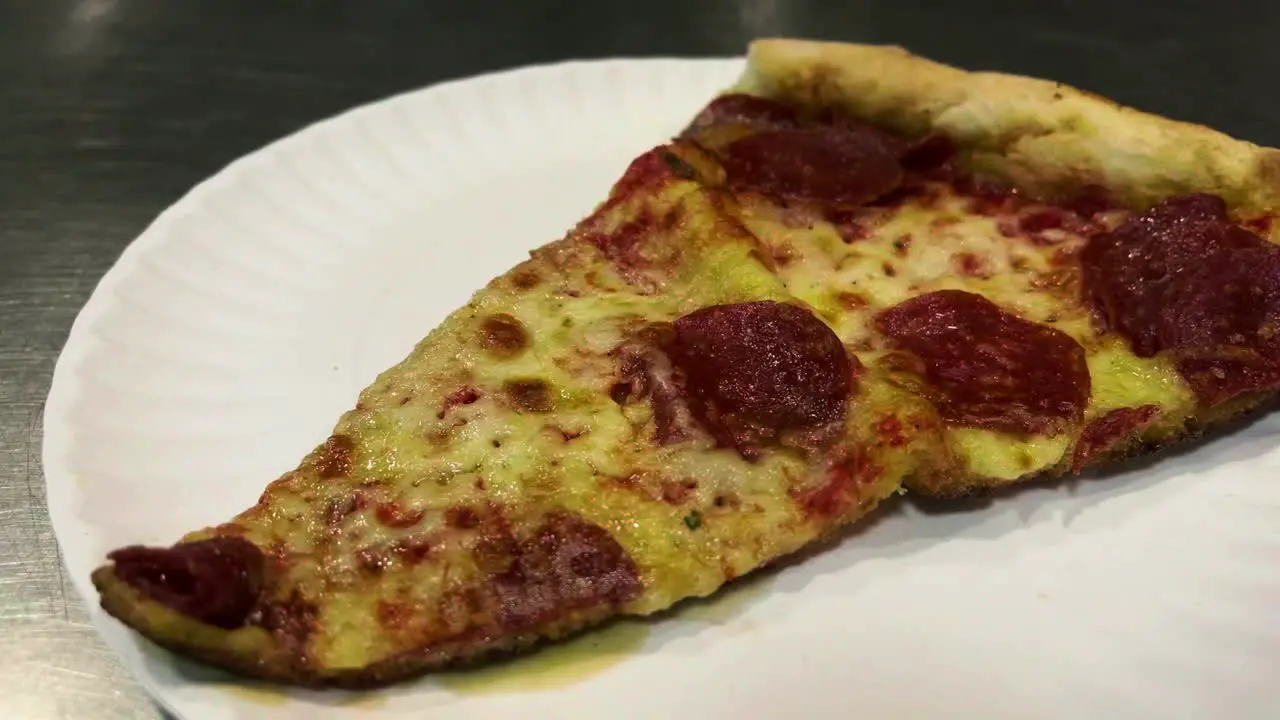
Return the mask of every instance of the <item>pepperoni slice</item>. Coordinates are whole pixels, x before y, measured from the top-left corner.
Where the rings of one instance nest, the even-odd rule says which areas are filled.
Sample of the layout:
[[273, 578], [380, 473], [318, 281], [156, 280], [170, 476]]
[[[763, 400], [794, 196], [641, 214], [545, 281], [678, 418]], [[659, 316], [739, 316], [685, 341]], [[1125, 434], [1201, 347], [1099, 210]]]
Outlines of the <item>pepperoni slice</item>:
[[115, 574], [123, 581], [154, 600], [192, 618], [221, 628], [232, 629], [242, 626], [257, 604], [263, 587], [265, 560], [261, 551], [249, 541], [236, 536], [223, 536], [162, 548], [132, 546], [113, 551], [108, 557], [115, 563]]
[[671, 145], [664, 144], [656, 147], [634, 159], [610, 192], [610, 196], [592, 216], [581, 224], [585, 227], [593, 219], [643, 193], [653, 191], [676, 179], [688, 179], [676, 170], [676, 163], [672, 159], [675, 155], [670, 151]]
[[795, 109], [778, 101], [741, 93], [733, 93], [720, 96], [709, 103], [694, 120], [686, 134], [696, 130], [716, 125], [733, 123], [765, 128], [781, 128], [794, 127], [800, 124], [799, 116]]
[[856, 207], [887, 194], [901, 183], [904, 173], [898, 159], [899, 142], [887, 134], [866, 126], [814, 126], [792, 129], [766, 130], [732, 142], [723, 151], [723, 163], [730, 187], [736, 190], [751, 190], [782, 199], [816, 203], [827, 206]]
[[748, 460], [756, 455], [759, 445], [788, 431], [814, 431], [826, 426], [842, 426], [846, 411], [846, 402], [852, 392], [854, 373], [860, 367], [856, 359], [850, 357], [833, 331], [812, 313], [797, 306], [769, 301], [710, 306], [679, 318], [674, 323], [675, 335], [670, 351], [673, 362], [684, 375], [686, 389], [701, 420], [722, 443], [735, 447]]
[[1249, 390], [1271, 389], [1280, 384], [1280, 350], [1274, 337], [1280, 320], [1280, 249], [1229, 220], [1224, 200], [1213, 195], [1197, 194], [1170, 198], [1111, 232], [1098, 235], [1081, 251], [1084, 291], [1107, 327], [1127, 338], [1136, 354], [1146, 358], [1164, 351], [1176, 351], [1185, 356], [1179, 363], [1181, 371], [1203, 402], [1213, 404]]
[[1177, 359], [1177, 369], [1202, 402], [1209, 406], [1217, 405], [1246, 392], [1264, 390], [1280, 387], [1280, 360], [1275, 349], [1259, 351], [1242, 348], [1222, 348], [1201, 353], [1189, 353]]
[[1150, 424], [1156, 417], [1159, 410], [1158, 406], [1149, 404], [1137, 407], [1114, 409], [1091, 421], [1085, 428], [1073, 451], [1072, 468], [1074, 472], [1079, 473], [1091, 459], [1109, 450], [1126, 437]]
[[900, 348], [919, 359], [920, 370], [930, 395], [944, 419], [955, 424], [1020, 433], [1056, 434], [1069, 423], [1079, 422], [1090, 394], [1091, 385], [1083, 348], [1071, 337], [1053, 328], [1033, 323], [1004, 310], [981, 295], [955, 290], [943, 290], [914, 298], [878, 314], [877, 327]]

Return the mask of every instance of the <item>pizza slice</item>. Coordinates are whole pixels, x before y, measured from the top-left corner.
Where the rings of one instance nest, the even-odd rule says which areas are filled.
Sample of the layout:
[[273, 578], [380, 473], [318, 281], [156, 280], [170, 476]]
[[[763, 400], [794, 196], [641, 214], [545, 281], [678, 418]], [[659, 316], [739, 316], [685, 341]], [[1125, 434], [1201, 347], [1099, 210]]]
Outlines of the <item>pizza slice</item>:
[[945, 498], [1105, 464], [1127, 454], [1162, 447], [1263, 405], [1279, 385], [1280, 250], [1269, 242], [1280, 154], [1199, 127], [1153, 117], [1052, 82], [954, 69], [890, 48], [769, 39], [752, 44], [742, 81], [702, 109], [680, 136], [636, 158], [600, 206], [567, 234], [489, 284], [365, 390], [323, 443], [264, 492], [257, 504], [224, 524], [192, 533], [172, 547], [122, 547], [93, 576], [105, 610], [161, 646], [246, 675], [305, 685], [371, 686], [566, 635], [618, 615], [648, 615], [701, 595], [829, 536], [903, 489]]

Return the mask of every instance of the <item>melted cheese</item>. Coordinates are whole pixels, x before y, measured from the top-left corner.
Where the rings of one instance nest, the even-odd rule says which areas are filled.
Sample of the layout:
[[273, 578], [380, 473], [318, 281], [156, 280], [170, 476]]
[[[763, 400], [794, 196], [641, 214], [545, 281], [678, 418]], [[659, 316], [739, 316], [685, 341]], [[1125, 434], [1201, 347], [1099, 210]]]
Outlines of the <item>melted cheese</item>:
[[969, 428], [952, 428], [948, 432], [952, 446], [970, 472], [981, 477], [1005, 481], [1013, 481], [1025, 476], [1035, 475], [1058, 464], [1070, 447], [1073, 439], [1069, 434], [1062, 434], [1052, 437], [1033, 436], [1024, 438], [991, 431]]
[[[743, 203], [743, 220], [780, 261], [777, 271], [790, 292], [815, 308], [860, 355], [865, 363], [875, 364], [882, 342], [872, 326], [873, 313], [934, 290], [955, 289], [978, 293], [1026, 319], [1050, 325], [1074, 337], [1085, 347], [1093, 390], [1086, 420], [1108, 409], [1156, 404], [1163, 410], [1156, 427], [1180, 427], [1195, 404], [1186, 385], [1167, 361], [1137, 359], [1118, 339], [1100, 337], [1072, 284], [1072, 265], [1056, 258], [1071, 256], [1086, 240], [1059, 228], [1042, 232], [1040, 243], [1017, 231], [1015, 214], [988, 216], [973, 214], [968, 199], [938, 185], [932, 194], [911, 199], [896, 208], [864, 212], [851, 242], [842, 241], [838, 229], [817, 214], [797, 217], [795, 211], [781, 212], [772, 202], [758, 197]], [[974, 428], [947, 428], [945, 441], [975, 485], [1014, 481], [1058, 466], [1070, 451], [1078, 428], [1053, 438], [1025, 437]], [[1026, 214], [1038, 209], [1032, 205], [1020, 211]]]
[[[1050, 230], [1040, 244], [1006, 231], [1010, 218], [974, 215], [965, 199], [944, 190], [891, 208], [867, 208], [856, 217], [857, 231], [752, 197], [727, 205], [721, 190], [672, 179], [630, 198], [618, 198], [572, 232], [481, 291], [371, 385], [333, 431], [350, 446], [328, 442], [270, 487], [262, 502], [236, 519], [242, 533], [283, 558], [272, 586], [281, 598], [295, 592], [315, 603], [315, 632], [307, 641], [307, 660], [325, 673], [361, 668], [466, 634], [485, 613], [468, 594], [512, 561], [512, 547], [493, 549], [475, 523], [497, 523], [513, 538], [532, 535], [550, 510], [566, 510], [608, 532], [638, 569], [642, 591], [622, 609], [635, 615], [660, 611], [683, 599], [711, 594], [729, 580], [802, 548], [915, 480], [926, 487], [997, 485], [1063, 465], [1081, 429], [1077, 426], [1052, 437], [1022, 436], [945, 424], [920, 388], [886, 368], [886, 345], [872, 323], [876, 312], [930, 291], [955, 288], [977, 293], [1030, 320], [1056, 326], [1085, 347], [1093, 390], [1086, 420], [1114, 408], [1156, 403], [1162, 411], [1157, 427], [1174, 427], [1192, 410], [1192, 397], [1171, 366], [1135, 358], [1120, 343], [1097, 334], [1059, 262], [1084, 239]], [[800, 300], [826, 320], [863, 365], [840, 445], [849, 455], [815, 457], [778, 445], [750, 463], [696, 427], [678, 442], [658, 443], [656, 410], [650, 401], [620, 404], [610, 397], [620, 371], [616, 351], [648, 325], [666, 323], [706, 305], [764, 299]], [[522, 343], [494, 353], [485, 325], [499, 315], [518, 327]], [[842, 504], [833, 516], [814, 515], [799, 498], [830, 496]], [[530, 632], [557, 636], [578, 619], [569, 617]]]
[[[951, 195], [865, 213], [857, 240], [844, 242], [839, 229], [818, 217], [789, 216], [760, 199], [742, 201], [739, 226], [726, 218], [693, 183], [676, 183], [658, 194], [617, 208], [597, 225], [611, 232], [639, 213], [677, 213], [666, 235], [645, 238], [647, 256], [634, 269], [608, 266], [578, 238], [541, 252], [519, 270], [539, 276], [532, 289], [496, 281], [423, 341], [403, 363], [378, 377], [334, 431], [356, 441], [351, 476], [321, 481], [303, 470], [276, 487], [268, 506], [243, 517], [251, 536], [265, 544], [283, 539], [295, 553], [322, 549], [322, 563], [297, 565], [298, 582], [327, 597], [312, 651], [327, 668], [360, 667], [448, 629], [451, 616], [437, 603], [487, 571], [476, 563], [474, 535], [445, 526], [450, 508], [501, 505], [516, 528], [552, 507], [567, 509], [610, 532], [640, 569], [644, 592], [625, 609], [639, 615], [665, 609], [682, 598], [708, 595], [732, 578], [800, 548], [826, 529], [802, 515], [794, 488], [823, 482], [802, 454], [778, 449], [751, 463], [702, 434], [672, 445], [656, 445], [654, 410], [648, 402], [621, 407], [609, 398], [618, 365], [610, 353], [646, 323], [665, 322], [705, 305], [759, 299], [799, 299], [824, 317], [865, 366], [845, 434], [864, 446], [877, 475], [860, 493], [855, 508], [868, 508], [912, 478], [998, 485], [1063, 464], [1080, 428], [1052, 437], [1023, 437], [942, 423], [927, 400], [881, 367], [885, 346], [873, 326], [874, 312], [933, 290], [953, 288], [979, 293], [1028, 319], [1057, 326], [1077, 338], [1087, 349], [1093, 392], [1087, 418], [1112, 408], [1155, 403], [1172, 419], [1190, 412], [1190, 396], [1172, 368], [1158, 361], [1139, 361], [1115, 341], [1100, 339], [1071, 291], [1045, 281], [1058, 269], [1054, 254], [1079, 246], [1081, 238], [1060, 234], [1051, 247], [1003, 235], [997, 218], [969, 214], [965, 199]], [[508, 358], [493, 358], [479, 341], [486, 317], [507, 314], [522, 325], [530, 344]], [[398, 637], [384, 628], [387, 599], [426, 611]], [[503, 390], [514, 382], [539, 382], [546, 391], [538, 410], [523, 408]], [[410, 540], [430, 545], [430, 560], [409, 565], [388, 550]], [[368, 500], [335, 521], [324, 509], [349, 497], [356, 487]], [[475, 401], [449, 406], [449, 397], [474, 389]], [[387, 523], [388, 506], [416, 522]], [[371, 578], [365, 562], [387, 563]]]

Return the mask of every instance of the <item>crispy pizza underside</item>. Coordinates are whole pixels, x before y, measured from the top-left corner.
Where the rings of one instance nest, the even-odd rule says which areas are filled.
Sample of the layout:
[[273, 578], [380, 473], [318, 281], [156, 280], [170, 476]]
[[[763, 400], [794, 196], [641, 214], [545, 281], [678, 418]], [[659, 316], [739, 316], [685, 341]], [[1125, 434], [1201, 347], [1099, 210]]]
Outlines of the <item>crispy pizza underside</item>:
[[[1072, 266], [1094, 233], [1123, 236], [1133, 215], [1171, 195], [1204, 191], [1226, 199], [1233, 218], [1267, 234], [1276, 199], [1277, 152], [1122, 107], [1053, 82], [956, 70], [888, 47], [768, 40], [752, 44], [747, 71], [734, 90], [802, 108], [830, 108], [911, 139], [940, 134], [955, 142], [949, 164], [965, 177], [993, 178], [1022, 192], [991, 195], [927, 173], [914, 176], [912, 193], [875, 207], [823, 209], [750, 188], [752, 137], [778, 129], [729, 114], [701, 116], [685, 137], [640, 157], [593, 216], [488, 286], [368, 388], [326, 441], [232, 522], [187, 536], [218, 564], [250, 547], [264, 557], [258, 570], [191, 578], [221, 588], [218, 607], [181, 612], [188, 598], [156, 600], [158, 576], [188, 571], [187, 560], [135, 552], [93, 573], [105, 610], [157, 644], [244, 675], [304, 685], [371, 686], [566, 635], [620, 614], [646, 615], [702, 595], [853, 523], [901, 488], [936, 497], [958, 497], [1168, 447], [1268, 403], [1273, 393], [1252, 390], [1204, 403], [1169, 353], [1135, 354], [1123, 338], [1099, 328]], [[1072, 346], [1053, 363], [1019, 360], [1057, 402], [1010, 417], [961, 394], [937, 394], [947, 381], [929, 374], [929, 352], [948, 339], [928, 323], [945, 313], [964, 313], [978, 331], [1012, 338], [1003, 355], [1041, 346]], [[1110, 204], [1093, 212], [1061, 210], [1085, 187], [1106, 188]], [[831, 338], [844, 345], [853, 367], [832, 374]], [[735, 376], [733, 393], [698, 377], [714, 372]], [[916, 348], [912, 333], [933, 332], [933, 346]], [[879, 158], [874, 142], [848, 151]], [[836, 415], [830, 401], [849, 399]]]

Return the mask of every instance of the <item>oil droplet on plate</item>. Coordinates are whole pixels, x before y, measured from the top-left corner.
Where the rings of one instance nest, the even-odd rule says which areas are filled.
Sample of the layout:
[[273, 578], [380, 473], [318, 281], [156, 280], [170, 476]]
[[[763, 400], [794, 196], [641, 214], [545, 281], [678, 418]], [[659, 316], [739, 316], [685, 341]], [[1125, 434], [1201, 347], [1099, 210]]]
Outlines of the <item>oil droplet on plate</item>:
[[337, 700], [336, 705], [343, 708], [371, 710], [384, 708], [387, 702], [386, 695], [375, 692], [352, 692], [347, 696]]
[[250, 683], [243, 684], [228, 684], [221, 686], [227, 693], [240, 699], [253, 704], [263, 706], [278, 706], [285, 705], [288, 701], [287, 695], [283, 692], [267, 686], [261, 686]]
[[585, 633], [568, 641], [542, 646], [525, 655], [474, 668], [441, 673], [435, 677], [442, 685], [458, 693], [477, 695], [544, 691], [566, 687], [600, 674], [620, 664], [642, 648], [649, 633], [649, 624], [643, 620], [623, 619]]
[[148, 663], [162, 663], [174, 669], [184, 681], [221, 691], [241, 701], [261, 707], [278, 707], [288, 704], [289, 696], [283, 687], [251, 680], [235, 678], [222, 671], [181, 658], [174, 658], [165, 651], [150, 645], [144, 645], [143, 653]]
[[674, 609], [673, 618], [716, 625], [728, 624], [748, 609], [756, 599], [766, 594], [772, 584], [773, 574], [753, 574], [744, 577], [722, 588], [717, 592], [705, 598], [690, 599], [684, 604]]

